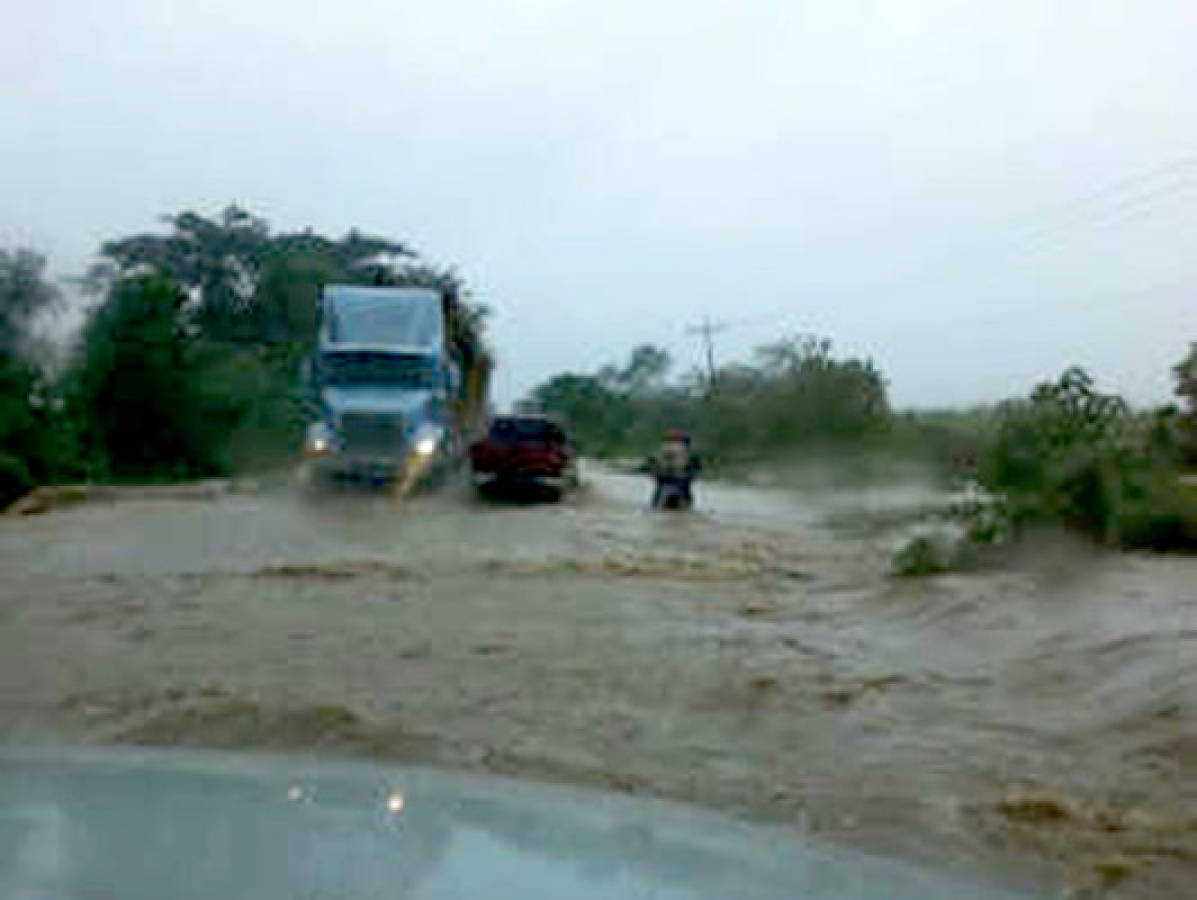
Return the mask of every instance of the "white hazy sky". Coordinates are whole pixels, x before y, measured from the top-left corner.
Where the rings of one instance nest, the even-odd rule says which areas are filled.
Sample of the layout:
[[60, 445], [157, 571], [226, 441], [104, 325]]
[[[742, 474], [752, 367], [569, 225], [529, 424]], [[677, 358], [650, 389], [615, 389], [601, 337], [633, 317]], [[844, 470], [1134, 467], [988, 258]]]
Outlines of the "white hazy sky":
[[235, 200], [284, 229], [306, 227], [338, 235], [353, 226], [407, 240], [434, 261], [456, 264], [494, 312], [498, 399], [507, 402], [552, 372], [593, 369], [647, 340], [668, 347], [684, 371], [700, 361], [700, 348], [683, 326], [707, 315], [730, 324], [716, 346], [721, 359], [740, 357], [785, 329], [826, 333], [841, 350], [876, 358], [899, 405], [959, 404], [1016, 394], [1075, 361], [1139, 403], [1167, 397], [1170, 367], [1197, 336], [1197, 4], [1190, 0], [947, 0], [728, 2], [401, 0], [157, 2], [153, 0], [6, 0], [0, 13], [0, 242], [44, 250], [60, 275], [80, 271], [102, 239], [156, 227], [159, 214], [191, 208], [210, 213]]

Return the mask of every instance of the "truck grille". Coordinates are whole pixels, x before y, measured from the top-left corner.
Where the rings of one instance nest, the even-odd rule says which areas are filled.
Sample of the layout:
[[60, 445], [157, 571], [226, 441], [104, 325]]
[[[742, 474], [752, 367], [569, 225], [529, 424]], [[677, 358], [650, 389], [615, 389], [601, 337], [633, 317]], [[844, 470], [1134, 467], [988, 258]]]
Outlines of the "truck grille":
[[360, 413], [346, 413], [341, 416], [341, 428], [345, 449], [351, 453], [372, 453], [395, 454], [401, 449], [403, 441], [403, 420], [399, 415]]

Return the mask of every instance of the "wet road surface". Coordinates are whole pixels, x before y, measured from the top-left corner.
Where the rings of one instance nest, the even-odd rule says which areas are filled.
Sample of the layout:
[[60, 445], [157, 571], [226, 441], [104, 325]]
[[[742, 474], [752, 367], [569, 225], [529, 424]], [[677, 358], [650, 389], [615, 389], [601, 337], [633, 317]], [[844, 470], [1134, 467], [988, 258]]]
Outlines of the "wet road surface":
[[359, 753], [651, 793], [790, 824], [832, 839], [1036, 888], [1067, 886], [1099, 896], [1170, 896], [1197, 877], [1197, 559], [1108, 553], [1045, 536], [985, 572], [914, 580], [892, 579], [887, 571], [892, 534], [853, 537], [826, 525], [934, 500], [926, 488], [797, 493], [702, 484], [695, 514], [652, 514], [644, 479], [593, 470], [587, 488], [558, 506], [480, 502], [459, 488], [413, 498], [399, 508], [384, 494], [344, 493], [313, 499], [292, 488], [195, 500], [146, 500], [86, 505], [19, 520], [0, 520], [0, 725], [8, 742], [109, 742], [301, 749], [327, 754]]

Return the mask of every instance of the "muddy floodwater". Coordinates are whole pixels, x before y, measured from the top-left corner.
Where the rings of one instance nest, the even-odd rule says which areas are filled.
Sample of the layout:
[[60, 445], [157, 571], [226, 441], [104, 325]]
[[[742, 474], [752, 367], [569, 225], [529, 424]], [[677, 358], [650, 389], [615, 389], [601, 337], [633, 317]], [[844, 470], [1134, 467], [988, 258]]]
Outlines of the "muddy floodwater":
[[977, 573], [901, 580], [887, 574], [893, 533], [844, 525], [882, 520], [933, 495], [923, 488], [801, 492], [701, 485], [695, 514], [650, 514], [644, 480], [592, 469], [585, 490], [557, 505], [489, 504], [455, 487], [396, 506], [384, 494], [346, 493], [314, 500], [290, 487], [201, 498], [108, 499], [0, 523], [0, 731], [9, 743], [122, 743], [277, 749], [374, 756], [659, 795], [793, 826], [815, 836], [1052, 896], [1197, 897], [1197, 559], [1100, 551], [1055, 535], [1038, 537]]

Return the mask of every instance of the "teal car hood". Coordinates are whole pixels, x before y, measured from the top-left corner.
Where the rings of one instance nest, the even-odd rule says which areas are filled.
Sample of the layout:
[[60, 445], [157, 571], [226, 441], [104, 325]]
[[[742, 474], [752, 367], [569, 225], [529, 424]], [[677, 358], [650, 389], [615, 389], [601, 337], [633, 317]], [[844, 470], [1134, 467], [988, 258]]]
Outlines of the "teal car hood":
[[0, 895], [9, 900], [120, 898], [130, 900], [253, 898], [456, 900], [481, 897], [526, 900], [587, 900], [759, 898], [763, 900], [999, 900], [1016, 896], [1001, 890], [939, 876], [916, 867], [820, 845], [783, 829], [749, 825], [688, 807], [636, 798], [395, 766], [141, 748], [60, 750], [22, 750], [0, 749]]

